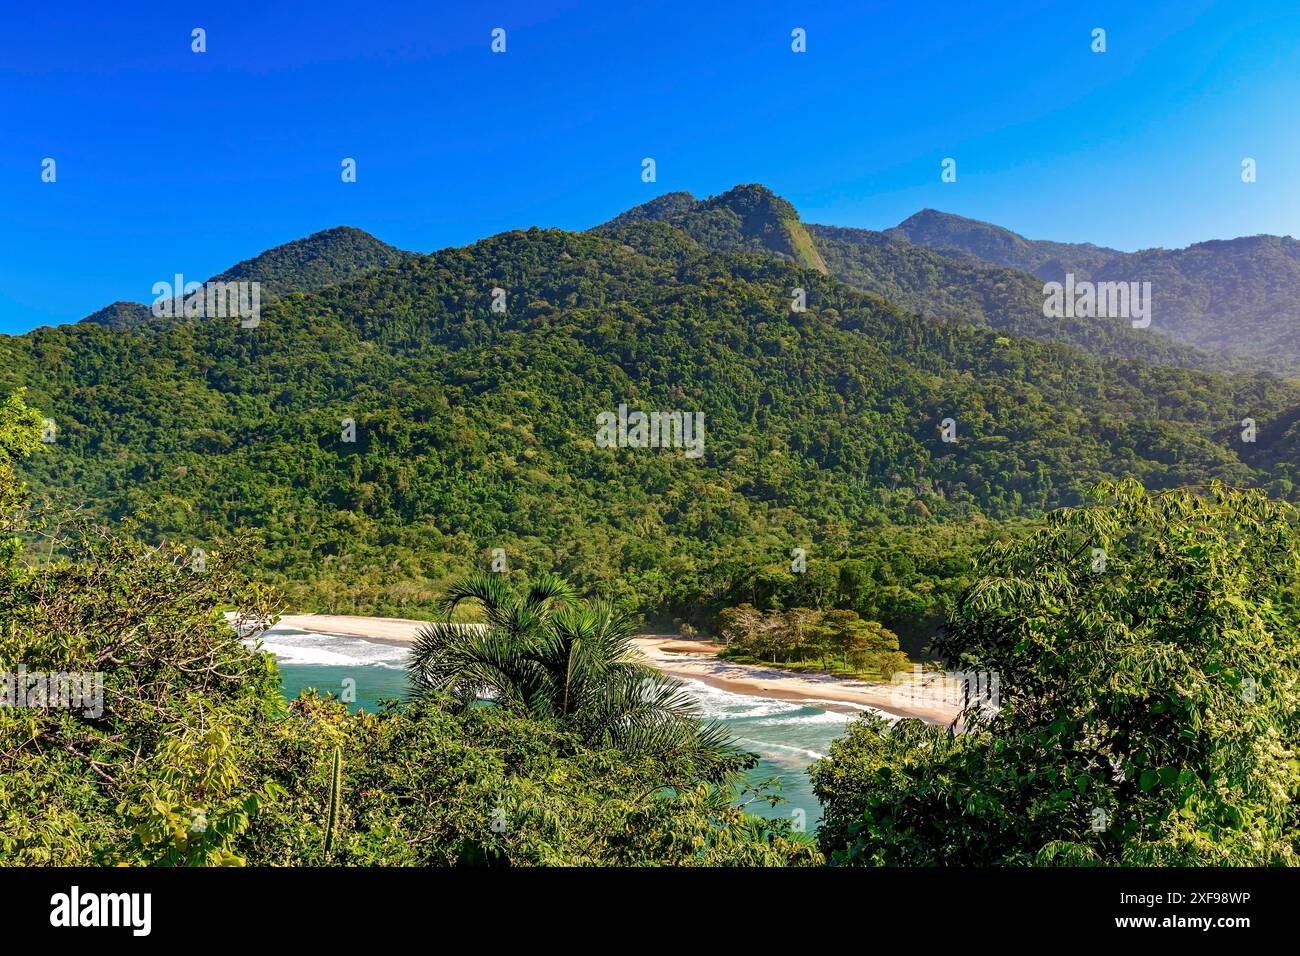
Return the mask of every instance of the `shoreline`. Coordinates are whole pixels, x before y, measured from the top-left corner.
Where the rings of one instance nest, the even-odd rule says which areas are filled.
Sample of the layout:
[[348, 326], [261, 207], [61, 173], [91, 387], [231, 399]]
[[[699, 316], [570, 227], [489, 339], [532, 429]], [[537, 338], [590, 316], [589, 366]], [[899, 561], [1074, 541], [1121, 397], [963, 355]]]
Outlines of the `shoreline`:
[[633, 639], [647, 662], [662, 672], [673, 676], [693, 679], [728, 692], [804, 703], [825, 710], [860, 714], [865, 707], [899, 718], [916, 718], [932, 724], [948, 725], [957, 717], [957, 708], [938, 702], [897, 700], [899, 685], [882, 682], [878, 683], [834, 676], [794, 672], [771, 666], [734, 663], [717, 658], [718, 645], [707, 642], [683, 640], [674, 636], [644, 635]]
[[[898, 701], [899, 685], [875, 683], [833, 676], [791, 672], [772, 667], [728, 662], [717, 658], [718, 644], [682, 639], [674, 635], [646, 635], [636, 637], [633, 642], [648, 665], [668, 675], [695, 680], [730, 693], [803, 703], [820, 709], [859, 714], [865, 707], [899, 718], [917, 718], [932, 724], [948, 725], [956, 718], [956, 707], [937, 701]], [[407, 619], [342, 615], [309, 614], [280, 616], [275, 626], [321, 634], [355, 637], [398, 646], [413, 644], [419, 629], [429, 623]]]

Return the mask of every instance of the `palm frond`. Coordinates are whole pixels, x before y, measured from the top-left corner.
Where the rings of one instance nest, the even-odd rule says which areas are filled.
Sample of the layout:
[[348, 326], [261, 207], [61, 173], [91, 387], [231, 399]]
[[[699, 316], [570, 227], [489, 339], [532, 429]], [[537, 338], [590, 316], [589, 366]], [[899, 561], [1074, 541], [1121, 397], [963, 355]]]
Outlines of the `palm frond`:
[[563, 606], [577, 601], [579, 597], [577, 589], [566, 580], [557, 576], [549, 574], [543, 574], [533, 581], [527, 593], [526, 603], [532, 606], [546, 604]]
[[538, 668], [520, 655], [516, 642], [507, 634], [483, 625], [437, 622], [420, 629], [407, 664], [415, 698], [438, 694], [446, 695], [467, 705], [482, 700], [493, 700], [503, 705], [532, 711], [534, 698], [538, 689], [545, 681]]
[[438, 603], [439, 610], [449, 619], [456, 608], [462, 601], [475, 600], [482, 606], [485, 612], [490, 613], [497, 609], [508, 608], [513, 602], [513, 596], [507, 583], [500, 575], [474, 572], [451, 585], [446, 593]]
[[519, 596], [499, 575], [470, 575], [450, 588], [440, 605], [449, 617], [461, 601], [473, 600], [483, 608], [486, 625], [455, 624], [445, 620], [420, 630], [408, 663], [415, 696], [442, 694], [467, 705], [486, 698], [541, 719], [556, 719], [592, 745], [615, 748], [663, 762], [679, 780], [705, 779], [718, 784], [755, 759], [738, 748], [719, 723], [702, 721], [697, 704], [684, 685], [644, 664], [632, 643], [638, 620], [606, 601], [579, 602], [574, 588], [561, 578], [547, 575], [537, 579]]
[[702, 720], [697, 703], [681, 683], [644, 665], [620, 666], [611, 673], [603, 695], [591, 699], [588, 708], [577, 717], [593, 741], [668, 762], [691, 764], [706, 779], [720, 780], [750, 762], [720, 723]]

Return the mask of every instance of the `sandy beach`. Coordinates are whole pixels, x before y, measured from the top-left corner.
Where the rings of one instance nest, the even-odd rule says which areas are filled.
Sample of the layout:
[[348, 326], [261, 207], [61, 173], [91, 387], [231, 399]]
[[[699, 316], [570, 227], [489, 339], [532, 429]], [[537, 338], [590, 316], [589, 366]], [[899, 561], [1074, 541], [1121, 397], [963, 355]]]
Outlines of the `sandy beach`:
[[730, 692], [806, 703], [823, 709], [854, 711], [865, 705], [901, 717], [915, 717], [930, 723], [949, 724], [957, 715], [956, 707], [921, 699], [909, 701], [898, 685], [862, 681], [839, 677], [787, 671], [779, 668], [729, 662], [717, 658], [718, 645], [708, 642], [684, 640], [676, 637], [655, 635], [637, 638], [636, 643], [650, 664], [665, 673], [682, 678], [690, 678]]
[[[912, 700], [895, 685], [788, 671], [778, 668], [728, 662], [716, 657], [719, 646], [710, 642], [686, 640], [670, 635], [645, 635], [634, 640], [648, 663], [666, 674], [695, 680], [732, 693], [798, 702], [828, 710], [855, 711], [864, 706], [902, 717], [915, 717], [931, 723], [948, 724], [956, 717], [956, 707], [918, 695]], [[425, 622], [395, 618], [313, 614], [280, 616], [277, 626], [319, 633], [360, 637], [395, 644], [411, 644]]]
[[413, 644], [418, 632], [427, 622], [395, 618], [337, 615], [308, 614], [304, 615], [280, 615], [276, 626], [320, 633], [360, 637], [393, 644]]

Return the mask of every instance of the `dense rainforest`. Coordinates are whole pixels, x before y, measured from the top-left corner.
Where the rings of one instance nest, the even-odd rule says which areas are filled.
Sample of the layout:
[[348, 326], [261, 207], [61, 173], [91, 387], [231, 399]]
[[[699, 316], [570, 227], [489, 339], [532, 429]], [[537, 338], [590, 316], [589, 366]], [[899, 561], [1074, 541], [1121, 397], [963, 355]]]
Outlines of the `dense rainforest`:
[[[701, 202], [673, 193], [584, 234], [530, 228], [426, 256], [402, 253], [354, 230], [328, 230], [222, 273], [271, 285], [256, 329], [228, 319], [153, 319], [120, 302], [96, 320], [0, 339], [0, 670], [103, 673], [98, 712], [46, 707], [0, 710], [0, 856], [20, 864], [1079, 864], [1294, 863], [1299, 538], [1294, 508], [1300, 384], [1270, 373], [1245, 373], [1106, 324], [1062, 332], [1030, 319], [1024, 275], [908, 246], [897, 238], [803, 226], [788, 205], [756, 186]], [[696, 717], [675, 683], [648, 672], [628, 653], [628, 638], [645, 619], [729, 640], [728, 654], [883, 677], [906, 663], [896, 647], [1000, 678], [1000, 710], [965, 709], [961, 731], [862, 717], [811, 772], [826, 818], [816, 834], [744, 814], [744, 802], [777, 798], [740, 776], [756, 759]], [[284, 703], [274, 660], [243, 645], [221, 612], [256, 630], [283, 608], [443, 618], [468, 598], [485, 612], [484, 632], [432, 623], [411, 666], [412, 701], [358, 714], [315, 693]], [[625, 410], [698, 416], [701, 451], [602, 440], [599, 421]], [[474, 707], [487, 687], [499, 707]]]
[[[238, 528], [253, 534], [244, 570], [285, 589], [295, 609], [422, 613], [447, 581], [500, 555], [520, 572], [553, 571], [651, 616], [710, 628], [715, 611], [747, 601], [767, 610], [806, 605], [852, 609], [882, 621], [917, 651], [969, 577], [972, 548], [1016, 533], [1018, 523], [1048, 509], [1077, 503], [1096, 480], [1132, 476], [1153, 490], [1216, 480], [1292, 495], [1300, 387], [1268, 374], [1220, 375], [1138, 361], [1091, 356], [1080, 348], [1005, 335], [956, 318], [935, 319], [854, 289], [796, 255], [807, 233], [753, 187], [741, 187], [703, 211], [713, 249], [675, 225], [638, 214], [585, 234], [531, 228], [423, 257], [375, 252], [364, 271], [311, 293], [287, 292], [264, 306], [259, 328], [195, 317], [121, 329], [87, 322], [0, 339], [0, 392], [22, 389], [52, 425], [42, 451], [23, 467], [34, 489], [94, 515], [136, 521], [147, 538], [203, 549]], [[597, 416], [619, 408], [703, 414], [704, 454], [696, 460], [677, 450], [597, 447]], [[281, 290], [289, 256], [268, 254]], [[806, 574], [790, 571], [794, 548], [806, 552]], [[1258, 423], [1255, 442], [1242, 440], [1247, 417]]]
[[[1043, 281], [1030, 271], [1010, 266], [1022, 258], [1009, 255], [984, 259], [938, 238], [934, 230], [906, 232], [904, 226], [927, 217], [929, 210], [886, 232], [803, 224], [792, 205], [760, 185], [745, 185], [701, 202], [686, 193], [671, 193], [634, 208], [597, 229], [616, 234], [631, 223], [649, 220], [669, 223], [705, 247], [717, 251], [752, 251], [825, 272], [860, 290], [873, 293], [898, 306], [933, 317], [983, 326], [1011, 335], [1073, 345], [1096, 357], [1136, 359], [1156, 364], [1212, 371], [1288, 370], [1285, 364], [1248, 362], [1181, 343], [1157, 330], [1134, 329], [1128, 320], [1110, 317], [1045, 317], [1043, 306]], [[946, 222], [984, 224], [933, 214]]]
[[[577, 712], [456, 706], [450, 694], [431, 694], [355, 714], [335, 697], [307, 693], [285, 702], [273, 657], [244, 645], [239, 633], [265, 627], [277, 611], [274, 594], [237, 573], [240, 543], [213, 552], [197, 574], [185, 549], [153, 545], [32, 501], [13, 466], [40, 447], [41, 418], [14, 396], [0, 404], [0, 725], [0, 866], [576, 865], [798, 865], [823, 859], [811, 838], [786, 821], [763, 821], [744, 812], [745, 801], [762, 798], [736, 779], [755, 759], [690, 718], [673, 684], [645, 666], [609, 655], [582, 685], [587, 707]], [[553, 584], [542, 602], [572, 605], [554, 609], [554, 638], [591, 623], [616, 646], [610, 625], [627, 630], [629, 620], [574, 603], [566, 586]], [[657, 681], [659, 706], [637, 699], [635, 713], [610, 671], [631, 686]], [[49, 561], [23, 562], [15, 535], [36, 535], [50, 543]], [[221, 612], [237, 607], [236, 630]], [[97, 674], [97, 692], [83, 681]], [[541, 643], [535, 626], [525, 636]]]

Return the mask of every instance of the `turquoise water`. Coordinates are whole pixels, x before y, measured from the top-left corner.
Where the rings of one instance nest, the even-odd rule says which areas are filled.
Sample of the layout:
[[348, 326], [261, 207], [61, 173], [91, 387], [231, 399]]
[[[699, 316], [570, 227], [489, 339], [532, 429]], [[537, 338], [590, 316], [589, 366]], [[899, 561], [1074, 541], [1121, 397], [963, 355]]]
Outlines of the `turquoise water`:
[[372, 666], [361, 668], [354, 666], [291, 664], [281, 663], [282, 690], [287, 699], [296, 697], [303, 688], [316, 688], [322, 695], [330, 692], [342, 695], [346, 688], [345, 681], [350, 678], [356, 681], [356, 701], [348, 705], [353, 712], [359, 707], [372, 711], [377, 709], [377, 701], [386, 698], [405, 698], [407, 684], [405, 674], [401, 669]]
[[[827, 753], [832, 741], [843, 733], [853, 715], [792, 702], [730, 693], [690, 679], [683, 682], [698, 702], [704, 717], [720, 721], [743, 747], [759, 755], [760, 763], [749, 775], [752, 785], [775, 777], [786, 802], [771, 807], [766, 803], [750, 802], [749, 811], [768, 817], [790, 816], [801, 810], [804, 824], [810, 833], [820, 820], [821, 809], [810, 787], [806, 771], [811, 762]], [[379, 699], [406, 696], [405, 648], [352, 637], [320, 634], [276, 628], [262, 637], [263, 647], [276, 655], [282, 677], [282, 691], [291, 699], [303, 688], [313, 687], [322, 693], [355, 690], [355, 702], [348, 706], [374, 710]]]

